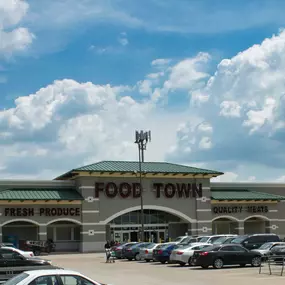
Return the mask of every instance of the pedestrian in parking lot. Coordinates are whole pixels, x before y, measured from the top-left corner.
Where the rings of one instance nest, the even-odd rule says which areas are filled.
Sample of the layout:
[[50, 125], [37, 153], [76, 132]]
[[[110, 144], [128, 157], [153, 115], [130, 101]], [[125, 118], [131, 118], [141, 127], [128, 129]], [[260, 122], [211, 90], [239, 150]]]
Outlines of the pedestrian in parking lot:
[[106, 264], [109, 260], [110, 256], [110, 250], [111, 246], [109, 241], [106, 241], [106, 243], [104, 247], [105, 248], [106, 258]]

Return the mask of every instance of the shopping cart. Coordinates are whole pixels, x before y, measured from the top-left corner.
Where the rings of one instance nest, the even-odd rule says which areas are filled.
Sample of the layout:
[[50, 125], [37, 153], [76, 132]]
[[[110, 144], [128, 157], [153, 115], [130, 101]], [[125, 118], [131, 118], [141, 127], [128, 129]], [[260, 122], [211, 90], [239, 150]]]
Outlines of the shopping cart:
[[115, 257], [115, 252], [111, 249], [106, 249], [106, 263], [111, 263], [113, 262], [114, 264], [115, 260], [116, 256]]

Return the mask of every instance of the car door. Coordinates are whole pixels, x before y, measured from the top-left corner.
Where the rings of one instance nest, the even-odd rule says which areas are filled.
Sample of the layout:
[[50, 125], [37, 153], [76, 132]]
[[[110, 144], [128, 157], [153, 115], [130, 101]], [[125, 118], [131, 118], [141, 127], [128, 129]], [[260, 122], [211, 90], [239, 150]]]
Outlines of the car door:
[[3, 259], [4, 264], [6, 264], [3, 266], [7, 267], [11, 267], [15, 266], [14, 257], [14, 251], [9, 249], [0, 249], [0, 253]]
[[234, 254], [234, 264], [246, 264], [250, 262], [251, 262], [250, 253], [246, 249], [241, 246], [235, 245], [233, 245], [232, 248], [232, 250]]
[[245, 246], [246, 248], [250, 250], [259, 248], [262, 245], [264, 240], [263, 236], [252, 236], [246, 241]]
[[236, 255], [233, 249], [232, 250], [232, 246], [224, 246], [219, 249], [219, 256], [223, 259], [224, 263], [224, 265], [230, 265], [235, 264], [235, 259]]

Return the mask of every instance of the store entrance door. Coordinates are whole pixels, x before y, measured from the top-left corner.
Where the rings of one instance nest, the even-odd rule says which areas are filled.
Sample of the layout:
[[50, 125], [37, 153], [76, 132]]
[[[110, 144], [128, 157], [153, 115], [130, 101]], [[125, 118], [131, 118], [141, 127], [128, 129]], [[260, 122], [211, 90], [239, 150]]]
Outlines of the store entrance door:
[[158, 231], [158, 243], [163, 242], [161, 243], [165, 242], [165, 231], [164, 230], [162, 231]]
[[130, 239], [130, 232], [122, 232], [122, 241], [124, 242], [128, 242]]
[[131, 232], [130, 233], [130, 241], [133, 242], [137, 242], [138, 240], [138, 232], [133, 231]]

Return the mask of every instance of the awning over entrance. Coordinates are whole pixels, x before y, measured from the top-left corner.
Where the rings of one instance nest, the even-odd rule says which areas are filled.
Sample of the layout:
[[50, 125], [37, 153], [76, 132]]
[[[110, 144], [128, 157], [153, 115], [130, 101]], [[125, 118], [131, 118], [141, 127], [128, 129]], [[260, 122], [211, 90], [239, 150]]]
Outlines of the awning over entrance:
[[46, 201], [50, 200], [59, 201], [68, 200], [66, 201], [84, 200], [80, 193], [75, 190], [77, 189], [69, 188], [34, 188], [29, 188], [3, 188], [0, 189], [0, 201], [6, 200], [12, 201], [21, 200], [19, 201], [32, 200], [42, 200]]
[[263, 192], [259, 192], [245, 189], [212, 189], [211, 192], [211, 200], [219, 202], [220, 201], [261, 201], [259, 202], [266, 201], [274, 201], [279, 202], [277, 201], [285, 200], [284, 196], [277, 195]]

